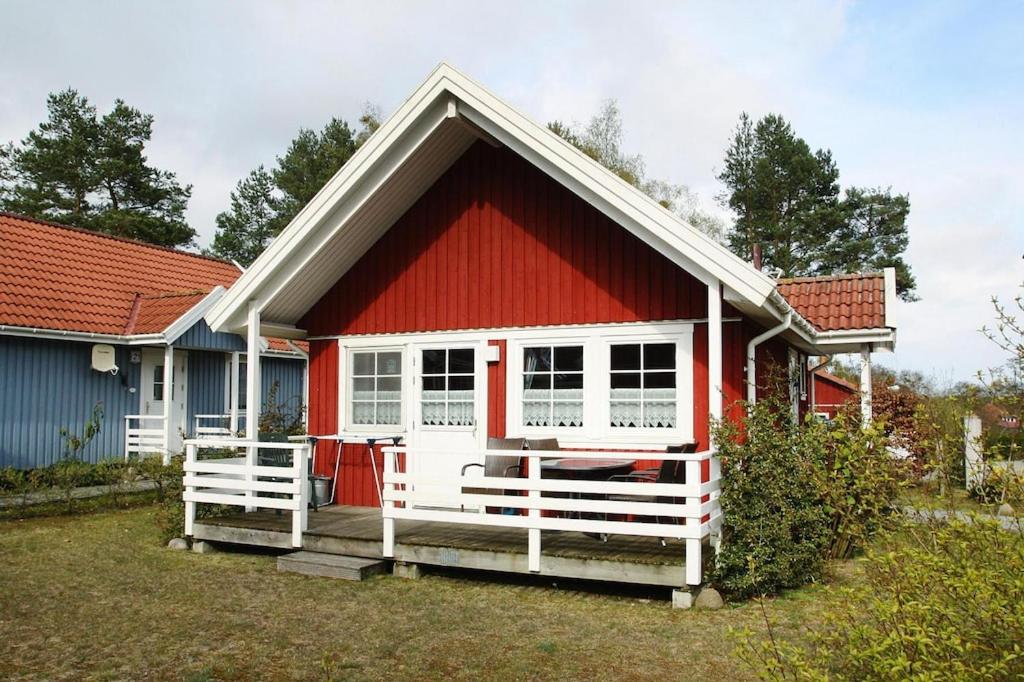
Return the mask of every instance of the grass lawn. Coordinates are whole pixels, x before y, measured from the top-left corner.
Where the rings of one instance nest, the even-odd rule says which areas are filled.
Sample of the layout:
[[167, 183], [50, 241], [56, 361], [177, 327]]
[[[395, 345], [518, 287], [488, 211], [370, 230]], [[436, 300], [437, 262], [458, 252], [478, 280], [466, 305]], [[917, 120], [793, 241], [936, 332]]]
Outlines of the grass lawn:
[[[984, 504], [970, 497], [966, 490], [957, 488], [948, 491], [945, 495], [941, 495], [936, 491], [923, 486], [912, 486], [905, 491], [901, 500], [902, 504], [908, 505], [920, 509], [954, 511], [984, 514], [997, 514], [1000, 504]], [[1021, 516], [1024, 510], [1020, 509], [1021, 505], [1014, 505], [1015, 516]]]
[[[537, 581], [493, 581], [465, 575], [428, 575], [419, 581], [383, 576], [357, 583], [278, 573], [271, 554], [231, 553], [204, 555], [166, 550], [157, 542], [152, 507], [91, 515], [0, 522], [0, 679], [389, 679], [398, 678], [517, 679], [749, 679], [753, 675], [733, 658], [729, 627], [763, 627], [759, 608], [754, 602], [713, 612], [671, 610], [663, 590], [649, 594], [584, 591], [579, 585], [560, 585], [557, 590]], [[815, 621], [824, 588], [816, 585], [768, 602], [767, 610], [785, 637], [799, 638], [803, 624]]]

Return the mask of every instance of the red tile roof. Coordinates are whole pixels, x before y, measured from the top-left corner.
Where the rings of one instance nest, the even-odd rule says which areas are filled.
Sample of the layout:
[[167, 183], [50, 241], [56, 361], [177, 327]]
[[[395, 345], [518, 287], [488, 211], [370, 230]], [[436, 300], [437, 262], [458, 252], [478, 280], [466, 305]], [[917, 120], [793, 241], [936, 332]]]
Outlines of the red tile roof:
[[160, 333], [202, 300], [209, 292], [198, 290], [163, 294], [138, 296], [125, 330], [125, 334], [137, 334]]
[[778, 290], [795, 310], [820, 331], [870, 329], [885, 328], [885, 292], [884, 277], [882, 273], [859, 274], [783, 279], [778, 281]]
[[228, 287], [239, 277], [240, 271], [232, 264], [208, 257], [17, 216], [0, 213], [0, 324], [13, 326], [107, 334], [143, 333], [164, 330], [158, 327], [167, 319], [172, 321], [217, 285]]

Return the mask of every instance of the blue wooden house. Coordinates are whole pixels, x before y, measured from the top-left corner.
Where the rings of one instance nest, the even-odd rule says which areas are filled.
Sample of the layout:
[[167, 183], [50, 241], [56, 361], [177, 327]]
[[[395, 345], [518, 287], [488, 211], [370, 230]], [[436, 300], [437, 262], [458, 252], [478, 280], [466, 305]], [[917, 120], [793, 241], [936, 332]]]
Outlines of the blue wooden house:
[[[69, 453], [61, 429], [80, 435], [94, 413], [101, 415], [99, 433], [76, 456], [92, 462], [107, 457], [158, 453], [167, 457], [179, 451], [184, 437], [233, 434], [245, 429], [245, 386], [246, 340], [236, 334], [212, 332], [202, 317], [242, 272], [236, 265], [216, 259], [7, 214], [0, 214], [0, 467], [32, 468], [52, 464]], [[305, 344], [265, 337], [261, 344], [262, 405], [295, 420], [305, 418], [307, 357]]]

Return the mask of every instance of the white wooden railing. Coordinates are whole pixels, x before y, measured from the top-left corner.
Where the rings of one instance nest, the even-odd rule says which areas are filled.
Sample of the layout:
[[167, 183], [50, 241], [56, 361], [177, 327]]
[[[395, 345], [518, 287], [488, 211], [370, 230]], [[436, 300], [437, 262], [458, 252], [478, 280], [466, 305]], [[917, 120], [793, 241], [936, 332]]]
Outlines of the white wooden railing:
[[149, 454], [163, 454], [166, 449], [164, 441], [164, 415], [125, 415], [125, 441], [124, 456], [126, 461], [133, 456], [141, 456]]
[[192, 438], [215, 438], [220, 439], [233, 437], [238, 432], [245, 431], [245, 413], [239, 413], [237, 417], [237, 423], [235, 427], [235, 432], [232, 432], [231, 419], [231, 414], [198, 414], [194, 416]]
[[[263, 442], [229, 438], [223, 439], [206, 438], [186, 440], [185, 445], [186, 455], [184, 470], [185, 534], [191, 537], [198, 503], [240, 506], [251, 512], [260, 508], [292, 511], [292, 546], [302, 547], [302, 533], [307, 529], [308, 485], [307, 472], [309, 449], [308, 443], [286, 442]], [[289, 465], [259, 465], [257, 452], [262, 450], [291, 455]], [[215, 450], [220, 456], [210, 459], [200, 458], [203, 450]]]
[[[718, 533], [722, 522], [719, 501], [720, 465], [713, 452], [685, 453], [651, 453], [592, 451], [524, 451], [528, 474], [525, 478], [462, 476], [457, 481], [399, 470], [399, 457], [459, 457], [467, 463], [483, 461], [483, 457], [509, 457], [509, 450], [468, 451], [463, 453], [400, 446], [384, 448], [383, 501], [384, 557], [394, 557], [396, 519], [506, 527], [528, 529], [528, 565], [531, 572], [541, 572], [541, 531], [574, 531], [604, 535], [632, 535], [684, 540], [687, 584], [700, 585], [702, 578], [702, 540]], [[541, 460], [552, 458], [620, 459], [642, 459], [684, 461], [686, 484], [633, 481], [600, 481], [541, 478]], [[482, 510], [488, 507], [515, 509], [516, 515], [471, 512], [462, 510]], [[649, 497], [650, 501], [617, 501], [606, 499], [616, 494]], [[464, 493], [465, 488], [496, 490], [503, 494]], [[709, 480], [701, 481], [701, 468], [704, 461], [709, 462]], [[429, 472], [432, 467], [420, 465], [415, 469]], [[658, 498], [669, 498], [673, 502], [659, 502]]]

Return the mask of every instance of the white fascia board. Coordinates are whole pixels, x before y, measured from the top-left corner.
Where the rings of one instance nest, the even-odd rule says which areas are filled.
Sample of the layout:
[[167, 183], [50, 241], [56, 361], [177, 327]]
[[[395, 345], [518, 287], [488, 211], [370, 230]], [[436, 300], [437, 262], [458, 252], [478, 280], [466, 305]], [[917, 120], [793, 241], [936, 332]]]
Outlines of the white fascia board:
[[838, 330], [817, 333], [819, 334], [815, 344], [822, 349], [825, 354], [834, 354], [858, 352], [864, 344], [868, 344], [876, 350], [894, 351], [896, 342], [896, 330], [891, 328], [874, 328], [876, 329]]
[[226, 290], [223, 286], [217, 285], [207, 295], [165, 329], [163, 334], [168, 343], [172, 343], [203, 318], [206, 313], [224, 294]]
[[[260, 335], [279, 338], [287, 340], [305, 339], [307, 336], [307, 331], [291, 325], [260, 321]], [[244, 333], [244, 326], [242, 329]]]
[[884, 308], [885, 326], [891, 328], [895, 329], [896, 325], [896, 318], [894, 308], [894, 304], [897, 299], [896, 274], [895, 268], [891, 267], [887, 267], [883, 269], [884, 284]]
[[[439, 78], [440, 66], [356, 152], [257, 258], [206, 316], [208, 324], [217, 332], [227, 327], [243, 329], [247, 301], [256, 298], [262, 284], [303, 251], [308, 255], [302, 261], [308, 261], [334, 234], [344, 224], [343, 220], [333, 220], [334, 229], [317, 240], [315, 233], [351, 192], [358, 190], [377, 163], [389, 155], [406, 132], [420, 124], [426, 130], [412, 136], [415, 144], [401, 154], [403, 161], [439, 125], [447, 119], [447, 103], [437, 101], [444, 90]], [[380, 180], [371, 187], [363, 187], [361, 205], [380, 184]], [[433, 106], [435, 110], [425, 124], [418, 119]], [[389, 172], [380, 173], [385, 178], [400, 166], [400, 162], [390, 164]], [[272, 298], [264, 294], [257, 297], [263, 302]], [[346, 213], [345, 218], [355, 212], [351, 207]]]
[[[447, 64], [441, 64], [336, 174], [213, 307], [205, 317], [214, 331], [244, 328], [243, 315], [249, 300], [270, 301], [342, 227], [348, 219], [450, 114], [451, 95], [456, 96], [458, 113], [557, 179], [705, 283], [717, 280], [760, 307], [775, 289], [775, 282], [579, 151], [553, 133], [524, 116]], [[346, 213], [331, 216], [343, 205]], [[326, 220], [332, 229], [321, 230]]]
[[48, 329], [32, 327], [23, 327], [0, 324], [0, 335], [33, 338], [94, 343], [106, 343], [126, 345], [164, 345], [168, 342], [162, 333], [155, 334], [123, 335]]

